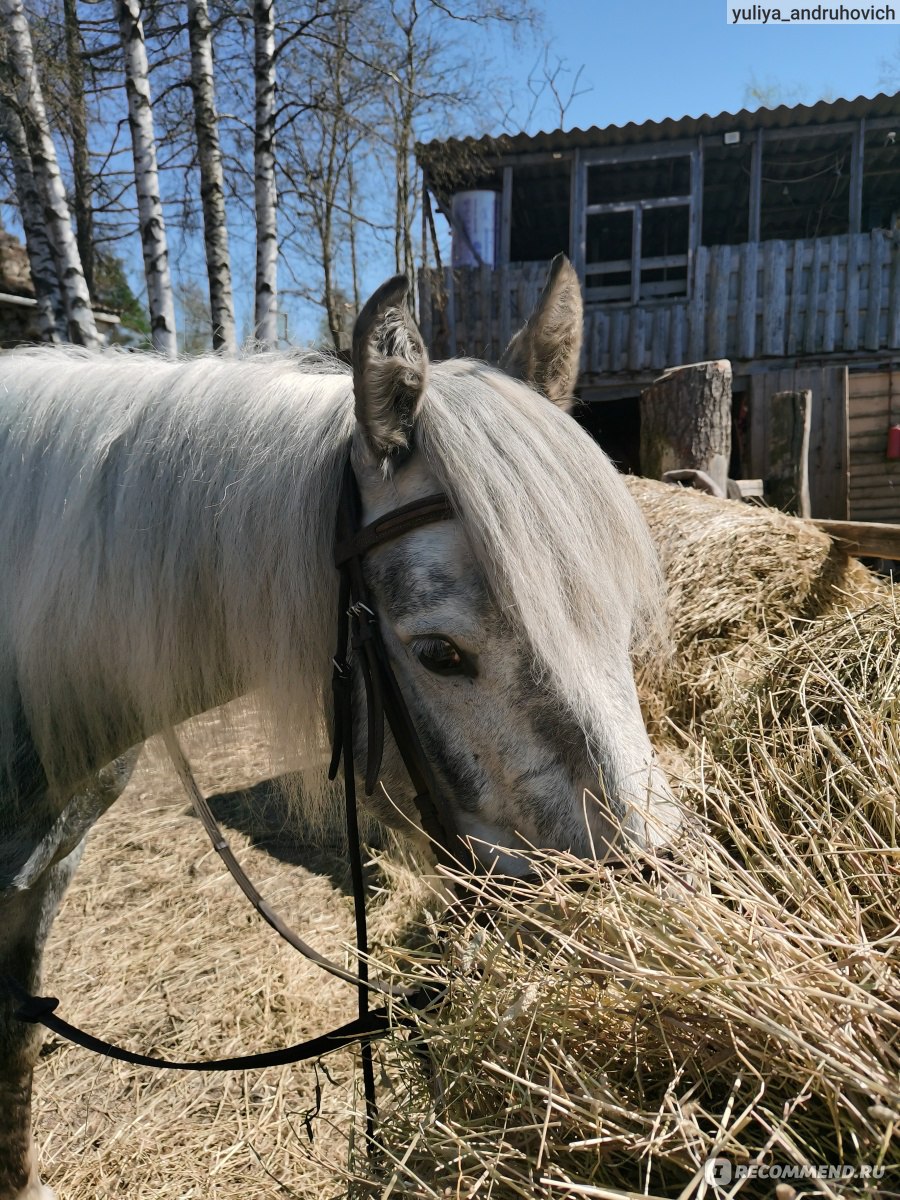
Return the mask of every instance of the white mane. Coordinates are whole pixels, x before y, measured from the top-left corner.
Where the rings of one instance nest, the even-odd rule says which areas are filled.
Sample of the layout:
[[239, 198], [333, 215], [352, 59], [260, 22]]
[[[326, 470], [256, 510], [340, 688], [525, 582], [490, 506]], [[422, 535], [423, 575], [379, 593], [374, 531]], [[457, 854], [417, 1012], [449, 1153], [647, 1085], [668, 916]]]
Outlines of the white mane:
[[[331, 546], [340, 475], [354, 426], [351, 380], [345, 368], [320, 356], [261, 355], [237, 362], [211, 358], [176, 363], [153, 357], [64, 349], [0, 354], [0, 689], [0, 755], [11, 755], [18, 695], [47, 773], [62, 786], [77, 780], [91, 767], [84, 748], [92, 746], [97, 764], [131, 732], [137, 737], [251, 688], [257, 689], [300, 760], [324, 743], [337, 598]], [[651, 631], [662, 610], [656, 561], [642, 518], [608, 459], [573, 421], [525, 386], [480, 364], [462, 361], [434, 365], [421, 407], [418, 444], [455, 504], [486, 575], [589, 739], [599, 715], [598, 695], [610, 696], [620, 657]]]

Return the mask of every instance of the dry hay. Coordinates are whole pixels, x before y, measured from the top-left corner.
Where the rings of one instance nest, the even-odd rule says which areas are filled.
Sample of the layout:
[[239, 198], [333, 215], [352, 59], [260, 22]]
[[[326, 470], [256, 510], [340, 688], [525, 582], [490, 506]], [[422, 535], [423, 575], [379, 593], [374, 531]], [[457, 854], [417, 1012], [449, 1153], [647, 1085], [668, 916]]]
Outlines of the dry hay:
[[[543, 888], [480, 896], [475, 919], [444, 925], [442, 951], [375, 952], [400, 973], [452, 980], [445, 1006], [422, 1020], [436, 1068], [429, 1079], [403, 1033], [379, 1048], [386, 1161], [373, 1178], [357, 1144], [348, 1148], [356, 1100], [352, 1054], [330, 1057], [311, 1148], [303, 1121], [315, 1102], [313, 1070], [303, 1066], [247, 1075], [168, 1076], [99, 1061], [54, 1042], [38, 1073], [38, 1129], [43, 1159], [64, 1200], [119, 1196], [249, 1198], [283, 1194], [466, 1197], [701, 1196], [700, 1164], [714, 1151], [738, 1161], [764, 1154], [777, 1163], [882, 1163], [892, 1172], [872, 1190], [859, 1182], [797, 1185], [803, 1195], [900, 1194], [896, 1129], [900, 1122], [897, 806], [898, 778], [897, 611], [889, 593], [815, 531], [785, 518], [638, 481], [636, 488], [666, 560], [675, 637], [674, 671], [651, 703], [660, 733], [684, 763], [683, 794], [705, 818], [687, 848], [693, 879], [662, 863], [656, 877], [602, 873], [562, 856], [536, 856]], [[353, 995], [299, 961], [260, 925], [222, 872], [169, 774], [150, 762], [96, 832], [52, 938], [46, 989], [64, 996], [63, 1014], [127, 1045], [180, 1057], [228, 1054], [301, 1039], [352, 1016]], [[283, 864], [230, 835], [267, 896], [332, 955], [351, 939], [350, 903], [338, 887], [301, 866]], [[248, 727], [228, 761], [220, 747], [189, 746], [206, 791], [236, 786], [273, 771]], [[415, 872], [387, 860], [394, 898], [379, 920], [382, 935], [400, 927], [418, 882]], [[772, 1182], [745, 1186], [741, 1195], [774, 1195]], [[306, 865], [340, 874], [335, 856]]]
[[642, 689], [647, 711], [660, 733], [666, 715], [683, 726], [749, 683], [772, 637], [784, 636], [811, 619], [870, 603], [880, 593], [879, 581], [856, 559], [848, 558], [830, 538], [815, 527], [774, 510], [717, 499], [692, 490], [628, 476], [627, 481], [648, 522], [665, 570], [673, 656], [662, 685], [657, 677], [646, 677]]
[[[725, 1196], [704, 1185], [703, 1162], [717, 1155], [736, 1163], [885, 1168], [885, 1178], [795, 1183], [799, 1195], [900, 1195], [900, 858], [897, 847], [900, 784], [899, 611], [887, 590], [862, 614], [823, 617], [804, 631], [774, 640], [753, 690], [707, 717], [702, 736], [684, 729], [681, 744], [692, 771], [684, 783], [685, 798], [703, 817], [683, 853], [691, 872], [659, 862], [655, 878], [603, 871], [563, 856], [535, 855], [542, 886], [508, 892], [466, 880], [476, 899], [474, 917], [448, 928], [442, 954], [421, 955], [413, 972], [450, 981], [448, 999], [438, 1014], [421, 1022], [435, 1063], [432, 1082], [416, 1069], [402, 1042], [393, 1048], [408, 1085], [386, 1119], [389, 1164], [372, 1192], [419, 1197], [512, 1197]], [[742, 1196], [774, 1196], [776, 1182], [756, 1180], [739, 1189]], [[795, 1194], [782, 1183], [779, 1200]]]

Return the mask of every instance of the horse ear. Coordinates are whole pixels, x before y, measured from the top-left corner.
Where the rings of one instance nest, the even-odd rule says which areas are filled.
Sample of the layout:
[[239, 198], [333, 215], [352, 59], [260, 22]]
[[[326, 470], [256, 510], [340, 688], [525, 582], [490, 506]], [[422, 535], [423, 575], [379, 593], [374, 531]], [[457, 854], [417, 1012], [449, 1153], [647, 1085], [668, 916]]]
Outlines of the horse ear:
[[407, 299], [409, 284], [405, 276], [398, 275], [383, 284], [365, 304], [355, 324], [352, 341], [352, 362], [356, 417], [374, 453], [381, 459], [407, 448], [418, 402], [426, 386], [428, 357], [423, 340], [408, 308]]
[[574, 389], [578, 376], [583, 328], [583, 307], [580, 283], [575, 270], [565, 254], [560, 254], [552, 262], [548, 278], [536, 308], [522, 329], [514, 335], [500, 361], [501, 368], [511, 375], [531, 384], [556, 405], [565, 410], [571, 409]]

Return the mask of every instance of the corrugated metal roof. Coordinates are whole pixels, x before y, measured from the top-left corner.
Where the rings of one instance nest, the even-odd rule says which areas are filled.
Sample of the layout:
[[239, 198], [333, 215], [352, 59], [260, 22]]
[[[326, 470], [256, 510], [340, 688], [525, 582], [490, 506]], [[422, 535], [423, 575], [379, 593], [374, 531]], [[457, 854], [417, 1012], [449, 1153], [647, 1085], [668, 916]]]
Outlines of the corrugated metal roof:
[[664, 141], [736, 130], [744, 131], [801, 126], [824, 125], [866, 117], [897, 116], [900, 120], [900, 93], [890, 95], [882, 93], [874, 97], [820, 101], [812, 105], [782, 105], [774, 108], [744, 109], [736, 113], [721, 112], [717, 115], [685, 116], [681, 118], [581, 129], [542, 131], [532, 135], [524, 133], [474, 138], [436, 140], [416, 146], [417, 159], [423, 164], [437, 163], [455, 154], [475, 153], [484, 156], [590, 148]]

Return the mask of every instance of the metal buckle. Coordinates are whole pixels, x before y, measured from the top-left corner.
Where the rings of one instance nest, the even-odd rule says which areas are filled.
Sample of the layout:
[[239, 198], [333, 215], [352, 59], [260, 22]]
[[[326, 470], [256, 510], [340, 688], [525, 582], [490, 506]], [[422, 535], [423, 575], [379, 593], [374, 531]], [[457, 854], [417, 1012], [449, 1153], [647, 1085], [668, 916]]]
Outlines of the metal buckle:
[[372, 609], [361, 601], [357, 601], [347, 610], [349, 616], [358, 619], [361, 611], [366, 612], [369, 616], [374, 618], [375, 614]]

